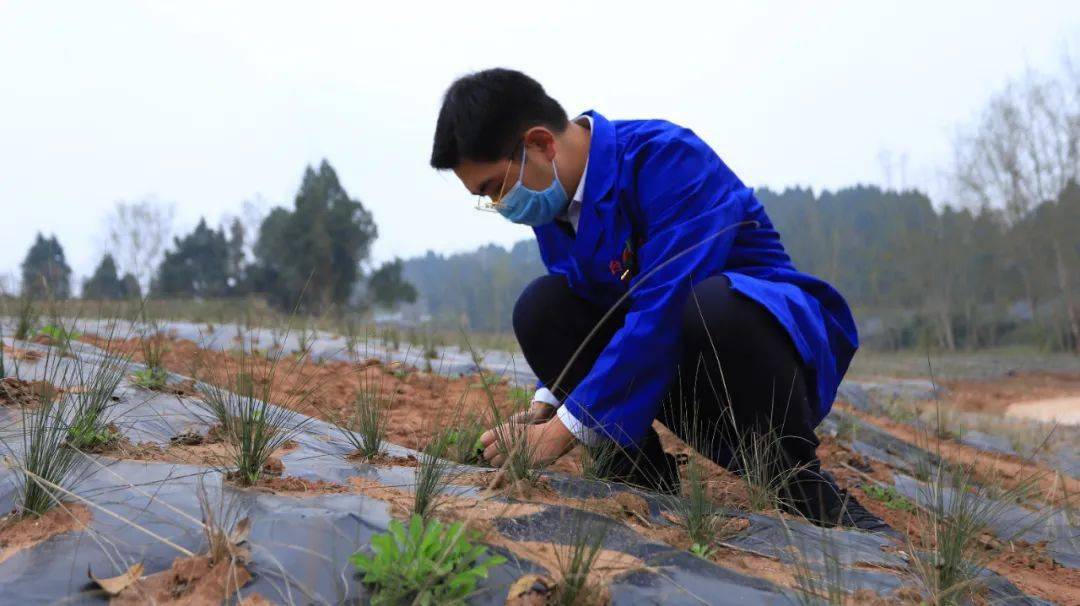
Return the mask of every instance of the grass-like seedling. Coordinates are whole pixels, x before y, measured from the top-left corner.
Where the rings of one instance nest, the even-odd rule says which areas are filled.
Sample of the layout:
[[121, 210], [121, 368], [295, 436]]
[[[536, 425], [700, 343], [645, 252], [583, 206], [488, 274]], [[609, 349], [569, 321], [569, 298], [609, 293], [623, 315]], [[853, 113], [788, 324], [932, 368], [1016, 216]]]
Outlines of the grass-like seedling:
[[596, 583], [592, 576], [593, 569], [600, 554], [609, 529], [608, 525], [595, 520], [586, 520], [583, 514], [575, 513], [573, 541], [570, 545], [555, 545], [555, 551], [559, 576], [558, 582], [550, 603], [556, 606], [574, 606], [582, 604], [595, 604], [603, 602], [603, 588]]
[[492, 404], [490, 408], [495, 425], [492, 429], [494, 433], [497, 452], [505, 458], [502, 468], [504, 475], [503, 483], [512, 486], [518, 485], [531, 486], [536, 484], [543, 472], [543, 467], [537, 464], [536, 450], [537, 446], [526, 439], [526, 432], [529, 426], [523, 423], [510, 421], [502, 416], [498, 411], [497, 405]]
[[25, 293], [19, 297], [16, 312], [16, 327], [13, 335], [16, 340], [27, 340], [32, 336], [39, 317], [35, 302], [32, 297]]
[[72, 327], [65, 327], [62, 320], [56, 319], [53, 323], [45, 326], [38, 330], [38, 334], [47, 338], [50, 344], [57, 349], [60, 355], [67, 355], [70, 351], [72, 341], [79, 338], [82, 335]]
[[168, 374], [164, 366], [164, 357], [168, 350], [168, 339], [157, 327], [152, 325], [143, 332], [140, 338], [140, 349], [145, 368], [139, 370], [133, 373], [136, 384], [146, 389], [155, 390], [163, 389], [166, 385]]
[[[799, 604], [807, 606], [819, 606], [824, 603], [833, 606], [842, 606], [855, 601], [847, 589], [846, 567], [841, 556], [840, 547], [833, 534], [825, 528], [816, 528], [812, 531], [818, 536], [811, 538], [801, 537], [797, 539], [788, 524], [782, 519], [787, 539], [794, 557], [794, 574], [797, 590], [794, 596]], [[810, 554], [820, 550], [822, 559], [819, 565], [811, 560]], [[812, 548], [810, 541], [816, 543]]]
[[836, 437], [839, 442], [847, 444], [853, 443], [857, 437], [858, 433], [859, 425], [858, 421], [853, 416], [847, 415], [836, 416]]
[[420, 516], [426, 520], [430, 518], [437, 508], [444, 489], [448, 486], [452, 478], [451, 473], [454, 465], [444, 457], [448, 449], [449, 443], [448, 435], [444, 432], [436, 436], [420, 454], [416, 471], [415, 480], [413, 513]]
[[743, 439], [735, 441], [734, 456], [740, 471], [739, 475], [745, 487], [750, 507], [753, 511], [764, 511], [788, 504], [789, 497], [785, 494], [787, 488], [800, 470], [799, 466], [791, 466], [785, 459], [779, 433], [773, 428], [756, 431], [752, 429], [747, 431]]
[[605, 481], [610, 479], [615, 463], [625, 451], [616, 441], [604, 438], [595, 443], [581, 449], [581, 474], [584, 478], [597, 481]]
[[914, 403], [904, 401], [899, 399], [886, 402], [881, 405], [881, 411], [885, 416], [894, 421], [902, 423], [913, 423], [918, 416]]
[[[54, 486], [59, 486], [63, 491], [72, 488], [85, 469], [85, 459], [76, 449], [66, 447], [69, 434], [68, 418], [70, 414], [63, 393], [56, 389], [43, 389], [38, 392], [38, 406], [21, 406], [21, 423], [16, 440], [18, 444], [13, 444], [6, 438], [0, 438], [15, 471], [16, 496], [14, 512], [21, 516], [41, 516], [59, 502]], [[67, 385], [70, 372], [50, 349], [44, 360], [46, 381], [52, 385]]]
[[202, 516], [202, 527], [207, 544], [207, 552], [212, 564], [226, 560], [235, 561], [240, 555], [240, 545], [245, 542], [250, 531], [250, 519], [245, 516], [245, 512], [235, 499], [227, 498], [224, 493], [219, 493], [212, 499], [208, 492], [203, 479], [200, 476], [196, 488], [196, 493]]
[[679, 497], [672, 499], [674, 512], [680, 522], [685, 528], [692, 543], [701, 545], [708, 549], [714, 545], [727, 520], [723, 513], [713, 502], [708, 492], [708, 485], [703, 461], [692, 455], [680, 470], [680, 482], [683, 494]]
[[[203, 390], [203, 398], [196, 401], [201, 408], [220, 424], [228, 443], [230, 475], [237, 483], [247, 486], [257, 483], [261, 478], [272, 453], [303, 430], [310, 418], [293, 412], [288, 409], [302, 407], [314, 390], [297, 365], [279, 369], [280, 358], [256, 360], [252, 354], [241, 351], [238, 355], [236, 370], [226, 369], [225, 387], [209, 382]], [[296, 385], [283, 395], [290, 401], [279, 406], [270, 404], [276, 395], [274, 388], [275, 377], [281, 371], [297, 377]]]
[[464, 464], [479, 464], [481, 458], [479, 452], [479, 438], [487, 428], [483, 415], [475, 413], [469, 413], [464, 415], [459, 415], [458, 420], [449, 428], [444, 433], [447, 442], [446, 447], [446, 457], [456, 462]]
[[[537, 464], [536, 450], [537, 446], [525, 439], [528, 424], [512, 421], [513, 414], [505, 415], [501, 410], [493, 387], [499, 382], [489, 378], [482, 365], [483, 356], [470, 345], [467, 335], [463, 332], [462, 336], [476, 367], [476, 371], [480, 377], [480, 385], [486, 397], [489, 416], [492, 422], [497, 451], [505, 460], [492, 486], [532, 486], [538, 481], [543, 471], [543, 467]], [[521, 404], [528, 405], [528, 401], [514, 402], [513, 412], [521, 412]]]
[[487, 547], [477, 543], [460, 521], [447, 526], [435, 520], [424, 521], [420, 515], [413, 515], [407, 526], [397, 520], [391, 520], [387, 533], [375, 535], [371, 541], [371, 555], [361, 552], [351, 555], [350, 561], [363, 576], [361, 581], [372, 590], [371, 602], [372, 606], [397, 606], [402, 604], [443, 605], [463, 604], [475, 592], [478, 582], [487, 576], [489, 570], [505, 562], [502, 556], [489, 556]]
[[360, 353], [360, 335], [355, 321], [350, 317], [346, 317], [343, 323], [343, 330], [346, 348], [351, 360], [358, 361]]
[[126, 356], [107, 353], [100, 362], [91, 367], [79, 359], [75, 362], [75, 373], [81, 387], [70, 396], [71, 404], [71, 416], [67, 442], [68, 446], [82, 451], [95, 450], [105, 446], [114, 441], [119, 435], [110, 425], [109, 411], [116, 404], [112, 396], [127, 372], [129, 361]]
[[358, 370], [359, 388], [355, 396], [351, 415], [339, 424], [343, 436], [361, 457], [369, 460], [378, 457], [385, 449], [390, 413], [396, 397], [396, 390], [384, 384], [384, 375], [375, 368]]
[[307, 321], [303, 321], [296, 332], [297, 336], [298, 347], [297, 356], [300, 358], [304, 358], [310, 355], [315, 339], [317, 335], [315, 329]]
[[401, 346], [401, 339], [399, 331], [395, 328], [387, 327], [382, 330], [381, 340], [384, 348], [389, 352], [395, 352], [399, 350]]
[[886, 507], [890, 509], [912, 513], [916, 511], [916, 506], [908, 499], [901, 494], [893, 486], [882, 486], [875, 484], [865, 484], [862, 488], [864, 493], [871, 498], [882, 503]]
[[[952, 604], [966, 601], [980, 590], [980, 576], [987, 566], [1000, 552], [1000, 548], [979, 540], [990, 528], [994, 528], [1002, 545], [1008, 544], [1045, 520], [1048, 513], [1033, 513], [1024, 523], [1007, 525], [1003, 522], [1013, 503], [1026, 500], [1039, 482], [1034, 476], [1018, 483], [1013, 487], [990, 490], [976, 483], [973, 466], [952, 466], [935, 469], [930, 479], [920, 490], [919, 500], [922, 505], [917, 512], [923, 550], [911, 545], [909, 551], [916, 556], [912, 558], [909, 573], [934, 604]], [[1010, 536], [1000, 536], [1001, 528], [1011, 528]]]

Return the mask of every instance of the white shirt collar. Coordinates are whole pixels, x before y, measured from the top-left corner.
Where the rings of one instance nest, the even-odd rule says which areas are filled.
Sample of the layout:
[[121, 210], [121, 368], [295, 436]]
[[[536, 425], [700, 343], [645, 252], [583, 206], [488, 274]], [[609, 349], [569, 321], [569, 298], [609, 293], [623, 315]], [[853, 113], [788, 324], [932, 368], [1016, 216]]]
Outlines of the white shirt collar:
[[[580, 216], [584, 195], [588, 166], [588, 158], [586, 158], [586, 163], [581, 177], [576, 190], [569, 204], [565, 214], [566, 218], [570, 223], [576, 233]], [[591, 116], [585, 115], [581, 115], [574, 119], [574, 122], [587, 121], [591, 138], [593, 127], [593, 120]]]

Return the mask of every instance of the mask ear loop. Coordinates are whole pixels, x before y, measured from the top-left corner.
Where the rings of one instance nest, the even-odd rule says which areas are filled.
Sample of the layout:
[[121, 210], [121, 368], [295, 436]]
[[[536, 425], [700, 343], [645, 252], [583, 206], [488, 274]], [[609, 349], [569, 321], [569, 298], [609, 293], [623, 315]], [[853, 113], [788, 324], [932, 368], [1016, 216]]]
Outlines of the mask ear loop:
[[524, 168], [527, 156], [526, 154], [527, 150], [527, 146], [523, 145], [522, 159], [521, 166], [519, 172], [519, 176], [518, 183], [522, 182], [524, 172]]
[[526, 148], [523, 144], [522, 158], [518, 181], [508, 189], [506, 187], [506, 176], [509, 174], [510, 164], [508, 164], [506, 173], [502, 182], [498, 201], [494, 201], [496, 205], [499, 205], [507, 193], [512, 190], [518, 184], [520, 184], [523, 178], [524, 169], [526, 158]]
[[[486, 203], [481, 201], [483, 197], [478, 197], [476, 209], [487, 212], [497, 212], [501, 206], [501, 202], [507, 192], [506, 181], [513, 162], [509, 162], [500, 185], [500, 190], [498, 196], [490, 199]], [[522, 167], [519, 176], [519, 182], [523, 174], [524, 162], [524, 155], [523, 153]]]

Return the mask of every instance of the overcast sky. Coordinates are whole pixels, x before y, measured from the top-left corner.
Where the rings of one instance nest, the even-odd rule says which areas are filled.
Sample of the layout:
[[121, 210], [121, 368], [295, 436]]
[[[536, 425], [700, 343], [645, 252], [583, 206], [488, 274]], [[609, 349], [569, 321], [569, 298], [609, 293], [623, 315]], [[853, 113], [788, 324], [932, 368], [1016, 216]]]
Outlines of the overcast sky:
[[374, 249], [375, 259], [471, 249], [486, 242], [509, 244], [532, 234], [493, 215], [478, 213], [454, 176], [429, 170], [430, 140], [441, 95], [455, 76], [494, 65], [518, 68], [538, 79], [571, 113], [593, 108], [612, 118], [666, 118], [694, 128], [750, 186], [836, 188], [861, 182], [886, 183], [882, 151], [895, 158], [891, 184], [926, 188], [939, 200], [948, 196], [942, 180], [956, 129], [973, 120], [990, 95], [1027, 68], [1056, 71], [1064, 51], [1080, 40], [1080, 1], [972, 2], [567, 2], [200, 2], [0, 2], [0, 205], [4, 227], [0, 274], [15, 274], [36, 231], [57, 234], [78, 277], [90, 273], [103, 252], [103, 218], [116, 201], [151, 197], [177, 205], [177, 230], [188, 231], [202, 215], [215, 223], [246, 199], [261, 198], [270, 204], [291, 205], [305, 165], [328, 158], [350, 193], [373, 211], [381, 235]]

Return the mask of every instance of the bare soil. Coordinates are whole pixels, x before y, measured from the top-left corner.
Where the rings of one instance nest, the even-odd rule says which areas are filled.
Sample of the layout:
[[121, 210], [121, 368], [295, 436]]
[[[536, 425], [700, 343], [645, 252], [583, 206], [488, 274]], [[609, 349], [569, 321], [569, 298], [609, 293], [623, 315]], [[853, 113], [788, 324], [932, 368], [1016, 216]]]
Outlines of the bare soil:
[[46, 381], [27, 381], [12, 377], [0, 378], [0, 406], [23, 407], [36, 407], [41, 403], [42, 399], [51, 400], [59, 393], [59, 389]]
[[9, 516], [0, 520], [0, 564], [20, 551], [34, 546], [52, 537], [63, 533], [81, 530], [86, 528], [91, 518], [91, 511], [85, 505], [64, 503], [51, 509], [40, 517], [30, 516]]
[[988, 482], [998, 482], [1007, 488], [1013, 488], [1023, 483], [1034, 481], [1041, 494], [1055, 500], [1063, 495], [1080, 495], [1080, 481], [1062, 474], [1044, 464], [1012, 455], [985, 451], [948, 439], [939, 439], [911, 425], [864, 413], [839, 403], [837, 407], [909, 443], [917, 445], [938, 455], [951, 462], [972, 467], [978, 480]]
[[[287, 357], [278, 362], [276, 368], [262, 356], [247, 356], [243, 363], [238, 352], [200, 349], [193, 341], [171, 338], [162, 364], [169, 370], [228, 388], [235, 384], [235, 378], [242, 370], [250, 373], [257, 384], [269, 384], [272, 402], [327, 421], [336, 422], [352, 417], [356, 397], [362, 386], [375, 384], [394, 398], [388, 426], [388, 441], [418, 450], [426, 445], [440, 429], [467, 415], [489, 415], [492, 405], [478, 374], [450, 378], [397, 364], [384, 364], [376, 359], [359, 362], [327, 361], [318, 364]], [[119, 341], [84, 335], [82, 341], [131, 355], [134, 361], [143, 361], [138, 338]], [[506, 381], [491, 386], [495, 402], [501, 414], [509, 414], [514, 407]]]
[[11, 347], [4, 345], [2, 345], [4, 358], [8, 360], [33, 362], [42, 358], [44, 356], [39, 352], [34, 350], [30, 350], [17, 347]]
[[219, 604], [236, 595], [237, 591], [249, 582], [252, 577], [243, 562], [225, 558], [214, 564], [206, 554], [192, 557], [176, 558], [170, 568], [145, 577], [121, 592], [110, 600], [110, 604], [121, 605], [162, 604], [176, 606], [199, 606], [207, 604]]
[[1034, 420], [1049, 423], [1057, 423], [1069, 425], [1080, 425], [1080, 396], [1061, 396], [1038, 400], [1018, 402], [1008, 405], [1005, 411], [1006, 416]]
[[989, 379], [977, 380], [949, 380], [941, 382], [947, 389], [943, 397], [943, 403], [958, 410], [982, 412], [1004, 412], [1013, 404], [1070, 396], [1080, 396], [1080, 375], [1075, 374], [1035, 372], [1037, 373], [1017, 373]]
[[[265, 365], [253, 368], [252, 379], [271, 384], [274, 402], [332, 422], [351, 415], [354, 399], [366, 380], [377, 379], [395, 394], [388, 436], [389, 441], [420, 449], [443, 427], [466, 414], [486, 415], [491, 406], [477, 376], [447, 378], [396, 365], [383, 365], [377, 361], [312, 363], [303, 359], [291, 373], [272, 373]], [[539, 486], [526, 495], [515, 495], [529, 501], [507, 503], [485, 498], [446, 497], [437, 515], [448, 520], [465, 520], [492, 542], [543, 564], [555, 579], [559, 571], [552, 546], [512, 542], [494, 531], [493, 520], [506, 516], [519, 516], [540, 511], [545, 505], [568, 505], [594, 511], [623, 521], [644, 535], [685, 549], [690, 546], [684, 530], [675, 526], [660, 526], [650, 522], [642, 498], [623, 493], [608, 499], [573, 500]], [[1039, 373], [973, 381], [948, 381], [950, 403], [960, 409], [988, 412], [1003, 411], [1017, 402], [1080, 394], [1080, 377]], [[920, 528], [919, 514], [890, 508], [866, 494], [862, 485], [875, 481], [891, 486], [893, 470], [882, 464], [867, 461], [839, 442], [825, 438], [819, 451], [824, 466], [870, 510], [907, 536], [909, 544], [895, 548], [930, 547]], [[1078, 604], [1079, 573], [1054, 563], [1039, 545], [993, 545], [989, 536], [986, 544], [1001, 551], [990, 566], [1030, 594], [1061, 603]], [[1080, 483], [1022, 458], [985, 452], [950, 440], [933, 441], [931, 449], [952, 462], [974, 465], [979, 477], [1016, 485], [1034, 471], [1041, 473], [1040, 488], [1052, 501], [1062, 494], [1080, 495]], [[413, 494], [362, 477], [351, 478], [347, 486], [271, 475], [257, 489], [299, 495], [351, 490], [389, 502], [394, 517], [406, 517], [412, 508]], [[164, 363], [168, 369], [226, 386], [241, 364], [237, 353], [200, 350], [193, 342], [172, 339]], [[699, 459], [706, 471], [706, 482], [713, 501], [725, 507], [747, 507], [748, 499], [741, 479], [701, 458], [660, 425], [662, 443], [669, 452]], [[221, 459], [223, 445], [213, 441], [198, 445], [174, 444], [164, 449], [139, 445], [118, 456], [204, 464]], [[793, 587], [794, 571], [776, 561], [722, 549], [712, 556], [719, 565]], [[926, 447], [926, 437], [911, 426], [882, 417], [860, 413], [838, 403], [841, 408], [903, 440]], [[609, 553], [612, 562], [604, 566], [610, 576], [644, 564]], [[492, 387], [502, 415], [514, 409], [507, 384]], [[579, 474], [580, 466], [575, 451], [555, 465], [556, 470]], [[139, 357], [137, 340], [111, 344]], [[483, 486], [489, 473], [458, 481]], [[895, 599], [903, 603], [919, 600], [908, 590]], [[861, 595], [859, 603], [882, 603], [876, 596]], [[397, 459], [377, 462], [404, 466], [416, 462]], [[312, 396], [305, 400], [295, 397], [308, 389]]]

